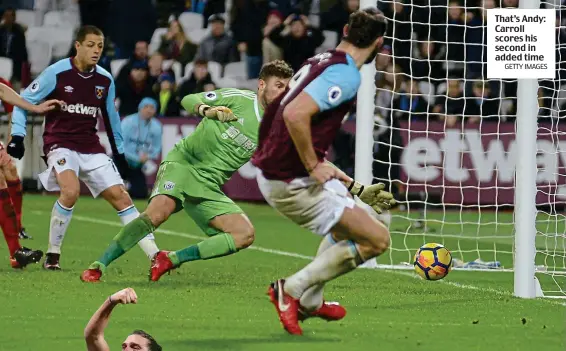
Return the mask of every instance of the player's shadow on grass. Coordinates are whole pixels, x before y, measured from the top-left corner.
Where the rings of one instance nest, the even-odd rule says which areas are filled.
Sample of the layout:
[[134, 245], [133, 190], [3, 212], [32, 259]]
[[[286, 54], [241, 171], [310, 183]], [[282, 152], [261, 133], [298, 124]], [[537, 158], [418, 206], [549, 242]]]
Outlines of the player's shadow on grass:
[[169, 347], [173, 349], [181, 349], [210, 350], [241, 350], [245, 349], [246, 345], [261, 344], [265, 344], [267, 349], [269, 344], [278, 343], [289, 343], [302, 344], [309, 343], [332, 342], [341, 342], [340, 338], [313, 336], [307, 334], [302, 336], [294, 336], [286, 334], [271, 334], [273, 335], [257, 338], [227, 338], [221, 339], [217, 337], [216, 338], [195, 340], [196, 339], [186, 340], [178, 340], [163, 342]]

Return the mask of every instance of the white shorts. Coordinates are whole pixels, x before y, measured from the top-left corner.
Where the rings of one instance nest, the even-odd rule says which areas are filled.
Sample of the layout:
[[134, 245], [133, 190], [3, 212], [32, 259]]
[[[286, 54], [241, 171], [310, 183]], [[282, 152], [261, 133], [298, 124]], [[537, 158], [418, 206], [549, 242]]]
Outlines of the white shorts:
[[267, 202], [281, 213], [301, 226], [319, 235], [326, 235], [339, 221], [345, 209], [354, 207], [355, 203], [354, 199], [350, 197], [347, 189], [338, 179], [333, 179], [322, 185], [317, 184], [313, 179], [307, 177], [295, 179], [289, 183], [277, 180], [269, 180], [264, 178], [260, 170], [258, 170], [257, 177], [259, 188]]
[[86, 185], [95, 198], [105, 190], [114, 185], [122, 185], [123, 181], [116, 167], [110, 157], [103, 153], [91, 154], [83, 154], [64, 148], [59, 148], [49, 152], [47, 156], [47, 170], [39, 174], [39, 178], [44, 188], [48, 191], [56, 191], [60, 190], [56, 177], [55, 172], [60, 173], [66, 170], [72, 170]]

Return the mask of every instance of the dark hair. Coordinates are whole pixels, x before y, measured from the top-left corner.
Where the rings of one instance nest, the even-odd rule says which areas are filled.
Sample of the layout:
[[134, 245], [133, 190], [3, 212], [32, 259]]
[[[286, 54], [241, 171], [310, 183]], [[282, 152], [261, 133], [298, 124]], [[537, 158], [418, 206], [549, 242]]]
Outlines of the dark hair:
[[384, 35], [387, 29], [387, 21], [382, 12], [376, 8], [372, 7], [353, 12], [349, 17], [347, 33], [342, 39], [359, 48], [369, 48], [375, 41], [375, 40]]
[[283, 60], [275, 60], [267, 63], [263, 65], [259, 74], [259, 79], [264, 80], [270, 77], [275, 77], [287, 79], [292, 77], [294, 73], [293, 69]]
[[208, 61], [204, 59], [196, 59], [194, 62], [194, 66], [199, 65], [203, 65], [207, 66], [208, 65]]
[[151, 335], [142, 330], [134, 330], [131, 335], [138, 335], [148, 340], [149, 344], [149, 350], [152, 351], [162, 351], [162, 348]]
[[92, 34], [100, 36], [104, 36], [102, 30], [95, 26], [90, 25], [86, 25], [81, 27], [78, 31], [76, 35], [76, 42], [77, 40], [80, 44], [81, 43], [85, 40], [87, 35]]

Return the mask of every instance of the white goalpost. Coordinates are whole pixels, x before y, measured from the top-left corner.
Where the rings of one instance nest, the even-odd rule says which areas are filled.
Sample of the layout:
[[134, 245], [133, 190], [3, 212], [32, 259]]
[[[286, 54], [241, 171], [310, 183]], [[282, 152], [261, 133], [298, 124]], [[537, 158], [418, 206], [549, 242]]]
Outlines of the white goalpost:
[[[488, 79], [486, 74], [487, 28], [487, 9], [501, 6], [522, 9], [556, 9], [556, 63], [559, 68], [563, 66], [562, 45], [566, 56], [566, 19], [562, 25], [561, 1], [519, 0], [441, 0], [419, 1], [384, 0], [377, 3], [390, 22], [383, 51], [375, 63], [361, 67], [362, 83], [357, 98], [355, 176], [361, 182], [385, 182], [395, 194], [401, 205], [392, 212], [390, 227], [392, 245], [388, 253], [377, 260], [378, 267], [397, 269], [412, 269], [412, 257], [420, 246], [429, 242], [440, 242], [453, 253], [454, 269], [493, 272], [513, 272], [514, 294], [521, 298], [548, 297], [566, 298], [566, 94], [566, 81], [558, 68], [555, 79]], [[361, 0], [360, 8], [375, 6], [375, 2]], [[494, 285], [505, 281], [493, 276]]]

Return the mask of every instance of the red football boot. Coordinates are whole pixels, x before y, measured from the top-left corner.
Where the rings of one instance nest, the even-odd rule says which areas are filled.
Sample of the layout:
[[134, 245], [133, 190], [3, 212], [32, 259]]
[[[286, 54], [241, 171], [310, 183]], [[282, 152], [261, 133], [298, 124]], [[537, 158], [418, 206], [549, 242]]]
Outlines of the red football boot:
[[341, 306], [338, 302], [329, 302], [323, 301], [322, 305], [318, 310], [312, 311], [299, 310], [298, 318], [301, 322], [309, 318], [315, 317], [320, 318], [327, 321], [336, 321], [340, 320], [344, 318], [346, 314], [345, 308]]
[[96, 283], [101, 281], [100, 279], [103, 274], [103, 272], [106, 268], [105, 265], [97, 261], [90, 265], [88, 269], [83, 272], [80, 277], [81, 281], [86, 282]]
[[168, 255], [169, 251], [159, 251], [152, 260], [150, 271], [150, 281], [158, 281], [162, 275], [170, 271], [175, 268], [176, 268], [174, 264], [171, 260]]
[[299, 304], [299, 300], [292, 297], [286, 293], [285, 293], [283, 288], [285, 281], [281, 279], [271, 284], [268, 290], [268, 296], [275, 307], [284, 328], [288, 333], [295, 335], [302, 335], [302, 330], [298, 324]]

